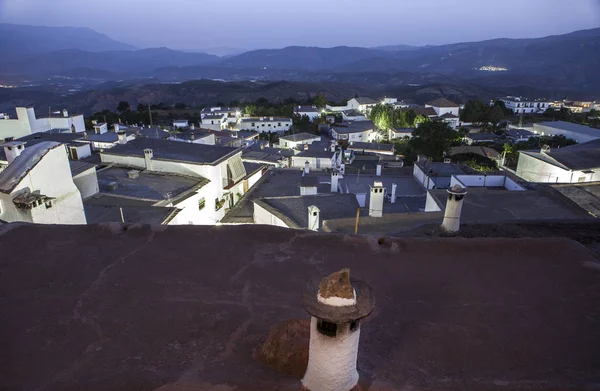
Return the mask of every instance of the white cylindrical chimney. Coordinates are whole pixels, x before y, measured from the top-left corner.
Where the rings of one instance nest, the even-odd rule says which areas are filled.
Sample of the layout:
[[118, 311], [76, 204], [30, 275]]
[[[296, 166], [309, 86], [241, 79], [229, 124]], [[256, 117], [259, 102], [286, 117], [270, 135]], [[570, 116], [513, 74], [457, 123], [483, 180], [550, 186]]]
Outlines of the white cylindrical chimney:
[[119, 144], [126, 144], [127, 142], [127, 136], [125, 132], [119, 130], [118, 135]]
[[396, 203], [396, 198], [397, 184], [393, 183], [392, 185], [391, 198], [391, 203]]
[[375, 182], [371, 189], [370, 193], [369, 212], [369, 217], [382, 217], [383, 211], [383, 206], [385, 193], [385, 189], [382, 182]]
[[376, 170], [376, 174], [377, 176], [381, 176], [382, 172], [382, 164], [377, 164]]
[[152, 166], [153, 150], [151, 149], [144, 149], [145, 166], [148, 171], [152, 171]]
[[320, 227], [320, 212], [319, 208], [313, 205], [312, 205], [308, 207], [308, 228], [309, 230], [318, 231]]
[[451, 233], [460, 231], [460, 219], [464, 197], [467, 193], [466, 189], [457, 184], [451, 188], [447, 189], [448, 195], [442, 226], [443, 230]]
[[304, 170], [304, 174], [309, 174], [310, 172], [310, 165], [309, 161], [306, 161], [305, 163]]
[[339, 173], [336, 171], [332, 171], [331, 176], [331, 192], [338, 192], [339, 182]]
[[313, 391], [349, 391], [357, 386], [359, 378], [357, 368], [357, 362], [360, 333], [360, 320], [369, 315], [374, 307], [374, 299], [370, 288], [367, 284], [350, 279], [349, 269], [344, 269], [321, 280], [318, 292], [307, 292], [304, 297], [304, 308], [311, 314], [308, 367], [301, 383], [305, 389]]

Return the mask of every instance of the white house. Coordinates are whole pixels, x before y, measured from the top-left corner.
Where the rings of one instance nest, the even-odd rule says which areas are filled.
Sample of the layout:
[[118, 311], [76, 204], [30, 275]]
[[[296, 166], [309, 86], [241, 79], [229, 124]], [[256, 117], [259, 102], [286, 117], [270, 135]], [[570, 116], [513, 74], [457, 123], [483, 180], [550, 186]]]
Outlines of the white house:
[[375, 143], [367, 142], [357, 142], [351, 141], [348, 146], [347, 150], [362, 154], [370, 154], [383, 155], [394, 156], [394, 145], [392, 144]]
[[200, 127], [202, 128], [214, 130], [221, 130], [223, 126], [227, 123], [227, 114], [221, 113], [205, 113], [207, 114], [202, 114]]
[[173, 127], [177, 129], [182, 128], [188, 127], [189, 125], [189, 124], [188, 120], [182, 119], [178, 119], [173, 121]]
[[437, 116], [444, 121], [450, 124], [451, 127], [455, 129], [459, 123], [459, 112], [460, 106], [457, 104], [444, 98], [438, 98], [425, 104], [425, 108], [432, 108], [435, 112]]
[[336, 167], [336, 162], [338, 158], [339, 151], [335, 152], [322, 150], [305, 150], [291, 157], [291, 167], [304, 169], [306, 167], [307, 161], [309, 169], [314, 170], [322, 170], [334, 168]]
[[95, 195], [99, 192], [99, 187], [96, 169], [96, 165], [80, 161], [69, 161], [73, 182], [78, 189], [81, 195], [81, 198], [84, 200]]
[[60, 115], [52, 115], [47, 118], [37, 118], [33, 108], [17, 107], [16, 109], [17, 119], [10, 119], [10, 115], [4, 114], [0, 117], [0, 139], [17, 138], [38, 132], [44, 132], [52, 130], [60, 132], [67, 132], [80, 133], [85, 131], [85, 124], [83, 115], [70, 116], [67, 110], [51, 113]]
[[99, 135], [104, 134], [108, 132], [108, 124], [106, 123], [94, 123], [93, 126], [93, 133]]
[[388, 131], [388, 139], [391, 140], [407, 138], [411, 138], [414, 130], [414, 128], [390, 128]]
[[[501, 101], [505, 103], [506, 108], [510, 109], [516, 114], [531, 114], [542, 113], [552, 106], [549, 101], [543, 100], [528, 100], [527, 98], [519, 97], [509, 96], [507, 97], [496, 99]], [[489, 104], [493, 105], [495, 101], [493, 101]]]
[[279, 147], [282, 148], [292, 149], [297, 147], [299, 145], [312, 144], [313, 142], [317, 142], [321, 141], [321, 137], [317, 135], [308, 133], [296, 133], [298, 134], [293, 134], [285, 136], [281, 136], [279, 139]]
[[[101, 161], [107, 164], [112, 163], [125, 167], [173, 176], [181, 175], [190, 178], [196, 178], [198, 183], [204, 179], [209, 181], [186, 199], [187, 212], [178, 214], [176, 221], [185, 224], [202, 224], [206, 225], [215, 224], [223, 218], [227, 210], [234, 206], [249, 188], [250, 181], [241, 157], [243, 149], [144, 138], [140, 138], [125, 144], [121, 144], [109, 150], [100, 153]], [[176, 206], [169, 202], [159, 205], [169, 207]]]
[[538, 135], [545, 136], [552, 136], [561, 135], [574, 140], [581, 144], [590, 141], [595, 140], [600, 138], [600, 129], [593, 128], [578, 124], [562, 121], [547, 121], [545, 122], [534, 123], [533, 128], [533, 132]]
[[367, 115], [370, 111], [378, 102], [370, 98], [366, 97], [359, 97], [357, 98], [353, 98], [348, 101], [347, 105], [347, 109], [352, 110], [357, 110]]
[[294, 110], [294, 114], [300, 116], [300, 117], [304, 116], [308, 116], [311, 121], [313, 121], [321, 116], [321, 111], [315, 106], [295, 106]]
[[477, 132], [475, 133], [469, 133], [463, 137], [463, 141], [468, 145], [479, 143], [491, 143], [499, 141], [499, 137], [492, 133], [481, 133]]
[[338, 140], [342, 140], [366, 142], [374, 141], [377, 137], [377, 133], [374, 131], [375, 127], [372, 121], [361, 121], [343, 125], [335, 125], [332, 127], [330, 132], [333, 139]]
[[28, 148], [25, 147], [25, 143], [12, 141], [3, 145], [9, 164], [0, 174], [0, 219], [8, 222], [19, 221], [44, 224], [86, 224], [86, 220], [81, 195], [73, 181], [67, 154], [63, 145], [55, 142], [44, 141]]
[[230, 128], [234, 127], [237, 123], [242, 114], [238, 107], [209, 107], [211, 108], [206, 108], [201, 111], [200, 115], [202, 120], [203, 119], [208, 116], [208, 117], [205, 121], [201, 121], [201, 127], [208, 128], [214, 130], [219, 130], [213, 127], [217, 123], [213, 121], [215, 121], [221, 117], [221, 128]]
[[539, 151], [519, 151], [519, 158], [516, 173], [519, 177], [531, 182], [556, 183], [576, 183], [600, 181], [600, 138], [589, 142], [556, 149], [543, 149]]
[[244, 131], [256, 131], [260, 133], [269, 132], [284, 132], [289, 130], [292, 126], [292, 119], [283, 117], [246, 117], [239, 120], [237, 127], [238, 129]]
[[342, 112], [342, 117], [344, 121], [366, 121], [367, 119], [366, 115], [363, 112], [353, 109], [349, 110], [347, 110]]

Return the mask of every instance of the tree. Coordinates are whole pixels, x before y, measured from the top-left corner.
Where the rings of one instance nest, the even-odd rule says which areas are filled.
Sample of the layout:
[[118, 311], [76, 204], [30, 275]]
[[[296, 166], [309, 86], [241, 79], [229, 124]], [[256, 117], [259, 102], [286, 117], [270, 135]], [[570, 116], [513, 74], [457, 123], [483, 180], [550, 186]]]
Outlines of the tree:
[[130, 106], [128, 102], [126, 101], [120, 101], [117, 107], [117, 111], [121, 113], [125, 111], [130, 110]]
[[186, 109], [186, 107], [187, 107], [185, 103], [181, 102], [180, 103], [176, 103], [174, 106], [175, 109], [182, 110]]
[[324, 109], [328, 103], [328, 101], [327, 97], [321, 94], [319, 94], [319, 95], [315, 97], [314, 102], [315, 106], [319, 109]]
[[141, 103], [139, 103], [137, 107], [137, 111], [141, 113], [142, 112], [146, 111], [148, 107], [146, 107], [148, 106]]
[[440, 161], [444, 158], [445, 154], [454, 143], [460, 140], [460, 135], [456, 132], [445, 122], [433, 121], [423, 123], [414, 130], [412, 138], [410, 139], [409, 144], [415, 154], [422, 154], [436, 161]]
[[499, 106], [493, 106], [490, 110], [488, 114], [488, 120], [493, 124], [498, 124], [504, 117], [505, 116], [503, 111], [501, 107]]
[[465, 105], [463, 109], [460, 114], [460, 120], [464, 122], [481, 123], [488, 122], [486, 117], [489, 109], [489, 106], [479, 100], [469, 100]]

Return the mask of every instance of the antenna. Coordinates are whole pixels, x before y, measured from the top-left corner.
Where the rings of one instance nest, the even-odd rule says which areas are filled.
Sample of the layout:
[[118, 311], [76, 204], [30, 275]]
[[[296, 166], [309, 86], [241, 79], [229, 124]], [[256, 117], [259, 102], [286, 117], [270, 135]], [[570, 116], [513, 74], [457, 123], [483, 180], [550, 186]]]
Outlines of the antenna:
[[148, 105], [149, 111], [150, 124], [151, 128], [153, 126], [152, 115], [151, 109], [151, 105], [150, 104]]

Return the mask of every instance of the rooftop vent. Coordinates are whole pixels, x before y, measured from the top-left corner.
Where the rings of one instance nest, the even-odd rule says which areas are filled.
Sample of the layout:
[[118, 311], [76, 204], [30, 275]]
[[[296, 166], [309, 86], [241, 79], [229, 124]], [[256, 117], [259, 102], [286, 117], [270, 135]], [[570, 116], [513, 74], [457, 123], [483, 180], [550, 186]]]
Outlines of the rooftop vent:
[[137, 170], [131, 170], [127, 172], [127, 174], [128, 178], [132, 179], [136, 179], [139, 178], [140, 172]]
[[119, 186], [118, 182], [109, 182], [107, 186], [109, 190], [109, 191], [113, 191], [117, 190], [118, 186]]

